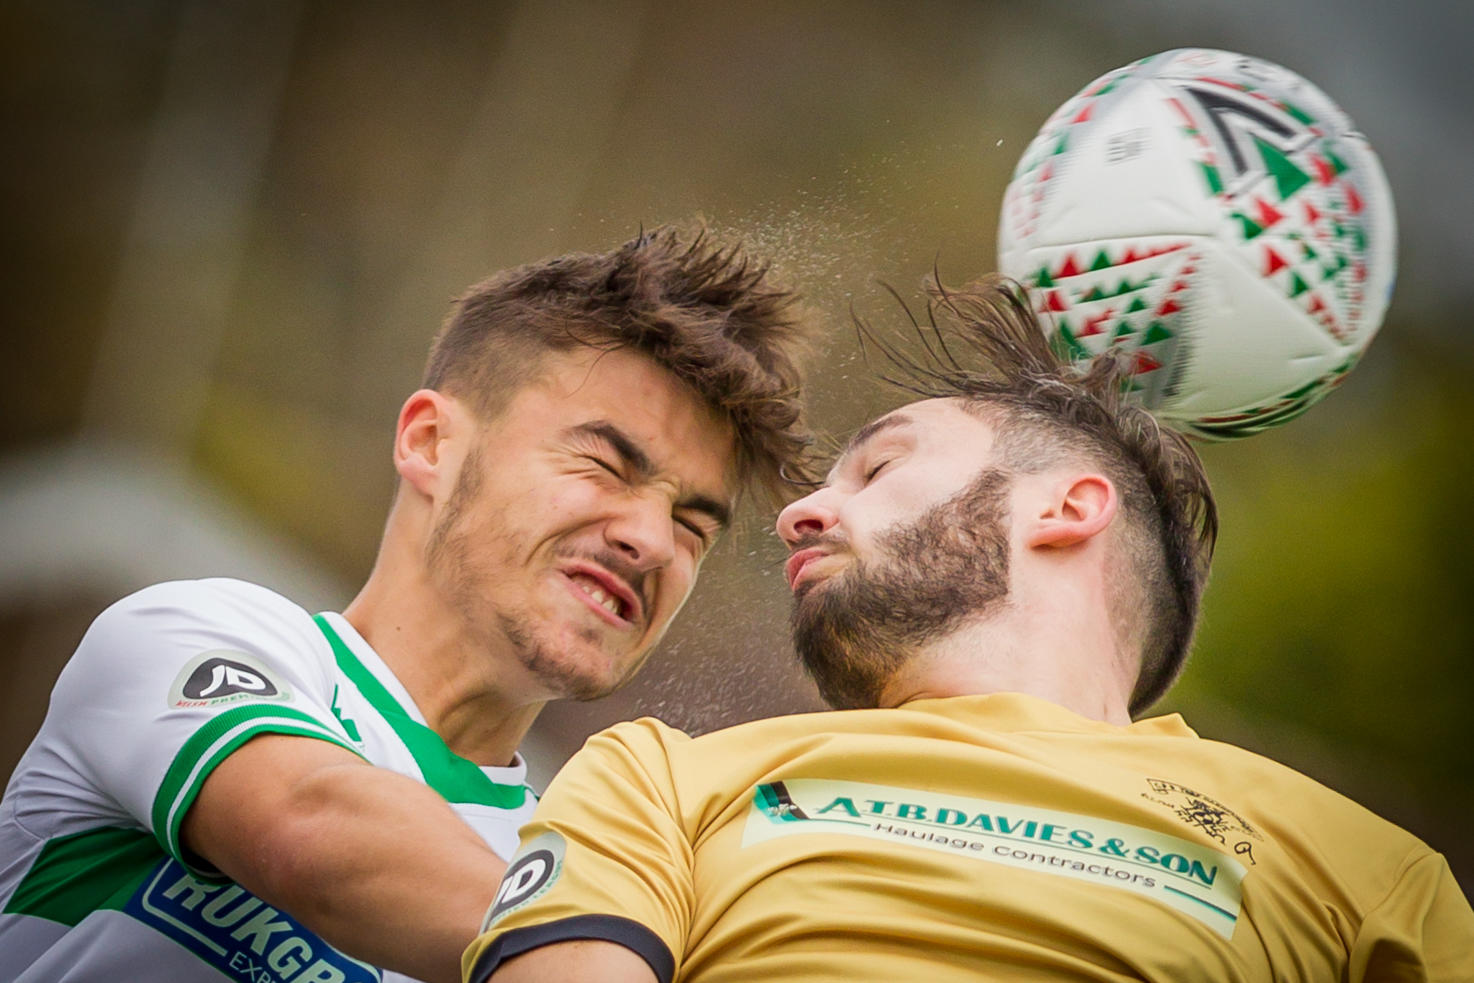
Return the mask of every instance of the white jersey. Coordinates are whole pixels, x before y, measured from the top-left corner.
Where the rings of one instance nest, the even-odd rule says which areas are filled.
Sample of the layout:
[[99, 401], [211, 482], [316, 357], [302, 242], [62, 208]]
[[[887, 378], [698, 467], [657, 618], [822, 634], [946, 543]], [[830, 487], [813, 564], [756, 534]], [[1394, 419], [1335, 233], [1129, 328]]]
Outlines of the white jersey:
[[509, 768], [482, 768], [454, 754], [430, 728], [397, 678], [340, 614], [312, 615], [274, 592], [240, 581], [215, 579], [158, 584], [121, 600], [98, 617], [58, 679], [43, 726], [13, 774], [0, 807], [0, 983], [246, 981], [250, 983], [354, 983], [404, 978], [350, 959], [279, 910], [215, 873], [193, 866], [179, 844], [181, 821], [211, 770], [245, 741], [265, 733], [296, 735], [328, 741], [433, 787], [504, 858], [516, 851], [518, 829], [536, 805], [520, 755]]

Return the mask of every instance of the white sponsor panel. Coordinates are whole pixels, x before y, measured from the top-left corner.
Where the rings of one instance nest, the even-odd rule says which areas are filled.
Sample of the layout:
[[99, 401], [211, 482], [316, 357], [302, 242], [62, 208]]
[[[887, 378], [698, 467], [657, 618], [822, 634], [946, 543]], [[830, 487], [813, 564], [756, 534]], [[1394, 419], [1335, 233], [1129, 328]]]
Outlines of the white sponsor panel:
[[920, 790], [823, 779], [797, 779], [757, 786], [743, 833], [743, 847], [791, 835], [845, 835], [892, 843], [1125, 889], [1150, 897], [1205, 924], [1225, 938], [1231, 938], [1240, 908], [1244, 866], [1232, 857], [1205, 846], [1162, 832], [1103, 819], [1012, 803], [947, 795]]

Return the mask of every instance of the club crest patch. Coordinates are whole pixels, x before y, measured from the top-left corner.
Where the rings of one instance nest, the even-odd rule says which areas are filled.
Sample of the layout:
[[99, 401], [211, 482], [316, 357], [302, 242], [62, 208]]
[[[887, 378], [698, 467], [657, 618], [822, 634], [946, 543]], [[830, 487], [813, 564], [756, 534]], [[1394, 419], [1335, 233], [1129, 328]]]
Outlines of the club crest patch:
[[1262, 841], [1262, 835], [1254, 826], [1236, 812], [1209, 796], [1178, 783], [1160, 779], [1146, 779], [1151, 792], [1141, 794], [1148, 800], [1168, 808], [1183, 822], [1197, 828], [1220, 843], [1234, 848], [1234, 853], [1252, 865], [1258, 864], [1253, 855], [1253, 841]]
[[169, 705], [173, 707], [203, 707], [250, 701], [285, 701], [291, 698], [291, 690], [282, 679], [255, 657], [241, 651], [220, 649], [204, 652], [191, 659], [175, 678], [169, 693]]

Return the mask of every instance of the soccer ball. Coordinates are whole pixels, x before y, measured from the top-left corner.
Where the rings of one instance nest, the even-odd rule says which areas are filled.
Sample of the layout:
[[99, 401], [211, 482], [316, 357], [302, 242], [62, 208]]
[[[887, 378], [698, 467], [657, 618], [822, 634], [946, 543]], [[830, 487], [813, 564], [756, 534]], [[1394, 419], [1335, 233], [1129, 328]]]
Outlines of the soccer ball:
[[1118, 348], [1132, 365], [1131, 388], [1154, 414], [1186, 433], [1210, 439], [1240, 438], [1286, 422], [1322, 398], [1353, 368], [1381, 324], [1395, 277], [1396, 226], [1391, 195], [1378, 159], [1347, 116], [1321, 90], [1289, 70], [1255, 58], [1217, 50], [1179, 49], [1152, 56], [1103, 75], [1057, 109], [1027, 147], [1006, 190], [999, 232], [999, 269], [1026, 285], [1057, 348], [1078, 361]]

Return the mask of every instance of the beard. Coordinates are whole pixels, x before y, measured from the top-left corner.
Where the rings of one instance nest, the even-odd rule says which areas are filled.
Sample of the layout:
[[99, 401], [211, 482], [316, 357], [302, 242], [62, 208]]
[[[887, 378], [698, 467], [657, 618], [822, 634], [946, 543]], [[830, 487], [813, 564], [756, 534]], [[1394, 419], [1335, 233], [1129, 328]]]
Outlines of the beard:
[[[511, 650], [513, 657], [555, 697], [584, 702], [607, 696], [625, 684], [643, 659], [639, 660], [613, 681], [593, 674], [577, 651], [568, 652], [542, 635], [543, 620], [521, 606], [487, 601], [494, 593], [491, 586], [517, 568], [518, 558], [527, 554], [526, 541], [499, 522], [472, 531], [469, 525], [470, 515], [481, 496], [483, 481], [480, 448], [475, 446], [468, 453], [451, 494], [425, 545], [425, 562], [431, 576], [472, 637], [472, 644], [482, 651]], [[570, 551], [566, 554], [585, 557], [623, 576], [638, 593], [645, 575], [632, 569], [612, 551]], [[588, 649], [601, 650], [605, 643], [596, 628], [575, 629], [575, 641]], [[489, 544], [495, 544], [495, 556], [490, 555]]]
[[[627, 681], [628, 675], [611, 682], [594, 679], [551, 646], [547, 645], [530, 630], [534, 620], [523, 612], [498, 612], [497, 620], [502, 636], [513, 649], [522, 665], [545, 686], [558, 694], [558, 698], [568, 699], [578, 702], [588, 702], [610, 695]], [[583, 642], [591, 647], [600, 645], [600, 638], [594, 630], [580, 631]]]
[[877, 538], [877, 561], [855, 561], [838, 574], [800, 594], [792, 614], [793, 646], [826, 703], [839, 710], [879, 706], [884, 687], [901, 668], [918, 656], [922, 645], [950, 633], [967, 620], [987, 616], [1008, 600], [1009, 547], [1005, 516], [1005, 495], [1011, 478], [1005, 471], [987, 467], [960, 493], [927, 511], [912, 523], [887, 530]]

